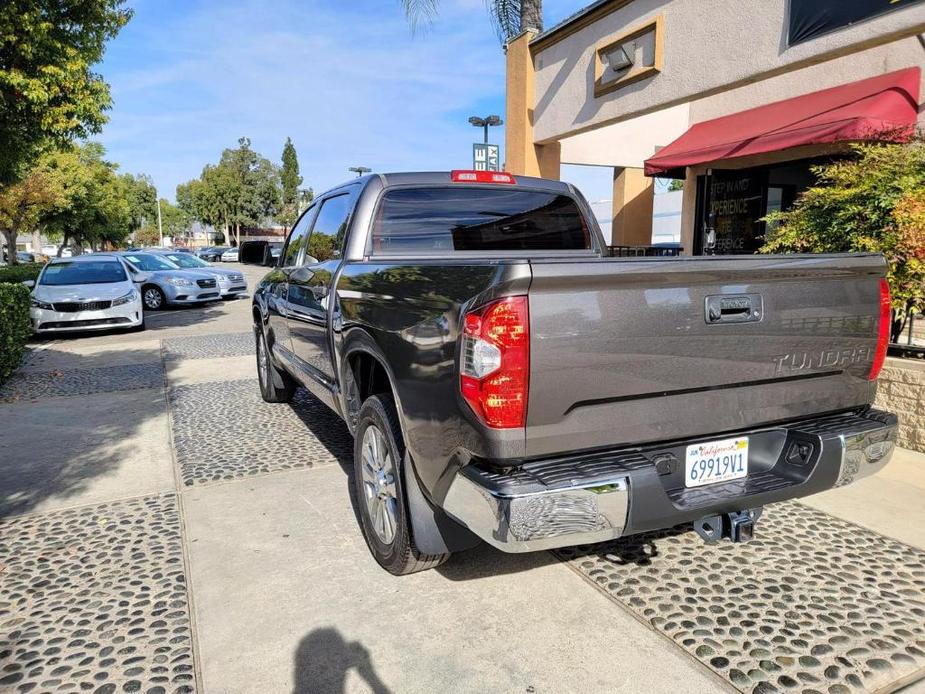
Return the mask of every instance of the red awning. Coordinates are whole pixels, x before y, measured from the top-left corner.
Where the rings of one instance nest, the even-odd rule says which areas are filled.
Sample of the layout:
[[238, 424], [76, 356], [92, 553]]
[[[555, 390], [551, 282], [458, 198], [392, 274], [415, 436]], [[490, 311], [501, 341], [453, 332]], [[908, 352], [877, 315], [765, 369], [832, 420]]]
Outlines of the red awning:
[[848, 84], [765, 105], [691, 126], [687, 132], [645, 162], [645, 175], [655, 176], [688, 166], [780, 150], [803, 145], [878, 139], [900, 139], [911, 134], [917, 120], [920, 79], [920, 67], [913, 67]]

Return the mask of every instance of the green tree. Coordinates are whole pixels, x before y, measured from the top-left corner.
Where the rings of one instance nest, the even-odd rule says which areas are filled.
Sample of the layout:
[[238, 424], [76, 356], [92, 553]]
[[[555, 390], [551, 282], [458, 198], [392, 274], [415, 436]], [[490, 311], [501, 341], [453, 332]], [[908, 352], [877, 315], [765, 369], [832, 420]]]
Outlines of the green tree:
[[124, 7], [124, 0], [85, 0], [66, 2], [59, 0], [4, 0], [0, 9], [0, 188], [13, 184], [24, 177], [42, 149], [65, 144], [76, 138], [84, 138], [99, 131], [106, 119], [104, 112], [111, 106], [108, 84], [90, 68], [101, 60], [106, 43], [131, 19], [132, 11]]
[[0, 231], [6, 243], [7, 254], [10, 264], [18, 263], [15, 251], [16, 236], [22, 232], [35, 232], [41, 224], [43, 219], [59, 202], [63, 193], [59, 180], [43, 167], [35, 167], [27, 176], [17, 183], [0, 188]]
[[[528, 30], [536, 32], [542, 31], [543, 23], [542, 0], [485, 0], [491, 22], [502, 43]], [[431, 23], [439, 12], [440, 0], [400, 0], [413, 31], [423, 24]]]
[[194, 219], [222, 230], [225, 237], [233, 237], [236, 246], [240, 244], [240, 233], [242, 226], [257, 226], [278, 212], [280, 204], [280, 171], [274, 164], [251, 149], [248, 138], [240, 138], [238, 148], [224, 150], [218, 164], [205, 166], [200, 178], [178, 186], [177, 193], [178, 205]]
[[79, 252], [87, 245], [94, 249], [102, 246], [119, 245], [125, 242], [132, 230], [132, 212], [129, 200], [130, 192], [126, 180], [118, 175], [116, 165], [104, 159], [105, 150], [98, 143], [88, 143], [78, 147], [72, 147], [50, 154], [47, 161], [47, 169], [59, 182], [62, 193], [57, 202], [44, 217], [46, 228], [60, 238], [59, 254], [65, 246], [72, 243]]
[[282, 154], [282, 166], [280, 174], [281, 186], [281, 200], [280, 211], [276, 218], [287, 228], [294, 224], [298, 216], [299, 206], [299, 187], [303, 180], [299, 172], [299, 167], [296, 150], [288, 136]]
[[168, 200], [161, 198], [160, 203], [163, 234], [169, 236], [174, 239], [181, 238], [188, 239], [192, 221], [187, 213], [177, 205], [172, 204]]
[[684, 186], [684, 179], [672, 179], [667, 188], [667, 192], [672, 192], [679, 191], [683, 190]]
[[134, 175], [126, 173], [121, 175], [125, 187], [128, 203], [130, 207], [131, 225], [132, 229], [137, 229], [146, 225], [156, 224], [157, 214], [157, 191], [150, 176], [142, 175]]
[[892, 341], [898, 340], [908, 316], [925, 308], [925, 140], [918, 137], [905, 144], [867, 143], [852, 145], [853, 157], [813, 168], [818, 183], [805, 191], [791, 210], [771, 214], [766, 219], [768, 230], [763, 252], [882, 252], [890, 263], [888, 275], [893, 312]]

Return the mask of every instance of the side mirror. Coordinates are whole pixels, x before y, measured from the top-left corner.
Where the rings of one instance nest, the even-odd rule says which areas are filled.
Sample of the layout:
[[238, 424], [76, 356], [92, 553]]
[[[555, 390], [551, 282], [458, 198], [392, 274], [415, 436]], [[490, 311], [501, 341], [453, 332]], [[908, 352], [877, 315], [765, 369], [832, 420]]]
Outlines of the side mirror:
[[22, 284], [31, 289], [35, 287], [35, 281], [33, 280], [26, 280], [22, 282]]
[[303, 261], [303, 265], [315, 265], [319, 263], [317, 259], [312, 256], [306, 254]]
[[133, 272], [132, 275], [133, 282], [137, 284], [141, 284], [149, 281], [151, 277], [150, 274], [143, 272]]

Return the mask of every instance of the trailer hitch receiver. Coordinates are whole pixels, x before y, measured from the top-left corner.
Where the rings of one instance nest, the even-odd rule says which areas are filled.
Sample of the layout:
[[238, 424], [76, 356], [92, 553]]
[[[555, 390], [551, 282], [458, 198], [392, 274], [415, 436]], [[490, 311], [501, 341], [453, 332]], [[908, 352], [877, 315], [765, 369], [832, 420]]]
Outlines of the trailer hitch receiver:
[[753, 539], [755, 526], [762, 512], [763, 508], [758, 508], [731, 512], [709, 516], [699, 519], [693, 523], [694, 529], [703, 540], [710, 544], [714, 543], [725, 537], [734, 542], [747, 542]]

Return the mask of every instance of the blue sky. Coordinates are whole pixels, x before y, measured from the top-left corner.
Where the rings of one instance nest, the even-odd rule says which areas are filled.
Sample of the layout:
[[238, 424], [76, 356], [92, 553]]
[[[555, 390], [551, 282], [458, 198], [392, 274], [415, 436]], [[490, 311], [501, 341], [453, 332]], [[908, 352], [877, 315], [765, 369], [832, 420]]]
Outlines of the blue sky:
[[[412, 36], [397, 0], [263, 0], [134, 0], [135, 17], [109, 46], [100, 71], [111, 85], [114, 105], [100, 139], [123, 171], [151, 174], [162, 196], [173, 199], [176, 184], [198, 176], [204, 164], [217, 161], [223, 148], [235, 146], [239, 137], [247, 135], [258, 152], [278, 162], [286, 136], [293, 138], [306, 184], [321, 192], [349, 177], [348, 166], [365, 165], [379, 171], [466, 168], [471, 160], [471, 143], [482, 136], [466, 120], [472, 114], [504, 113], [504, 56], [487, 18], [483, 0], [443, 0], [440, 18], [425, 32]], [[575, 171], [568, 167], [563, 176], [574, 178], [592, 200], [609, 196], [609, 170]], [[546, 23], [549, 27], [584, 6], [582, 0], [544, 0]], [[503, 128], [494, 128], [492, 139], [503, 144]]]

